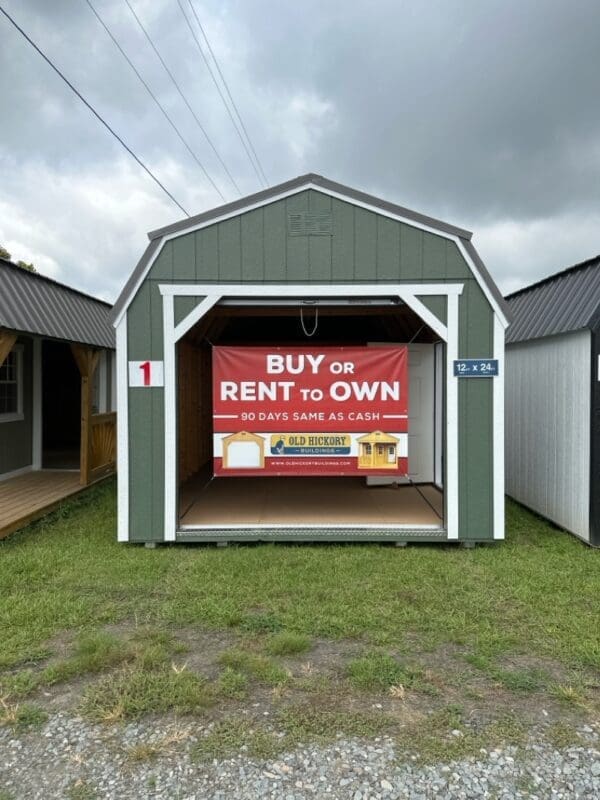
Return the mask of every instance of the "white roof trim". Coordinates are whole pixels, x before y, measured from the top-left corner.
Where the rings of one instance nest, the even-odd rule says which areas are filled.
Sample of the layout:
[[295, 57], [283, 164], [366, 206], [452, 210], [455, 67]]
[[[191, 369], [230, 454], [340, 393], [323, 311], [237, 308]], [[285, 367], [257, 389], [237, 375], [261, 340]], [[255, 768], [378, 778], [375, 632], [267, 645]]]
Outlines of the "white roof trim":
[[161, 251], [165, 242], [211, 226], [253, 210], [279, 201], [304, 191], [313, 190], [370, 211], [378, 215], [383, 216], [454, 242], [466, 262], [489, 303], [505, 329], [509, 326], [509, 321], [487, 285], [475, 263], [467, 251], [459, 236], [400, 215], [372, 204], [360, 201], [350, 196], [309, 181], [302, 185], [236, 209], [199, 223], [193, 223], [186, 227], [153, 240], [153, 243], [160, 242], [137, 281], [128, 294], [126, 302], [113, 323], [116, 328]]

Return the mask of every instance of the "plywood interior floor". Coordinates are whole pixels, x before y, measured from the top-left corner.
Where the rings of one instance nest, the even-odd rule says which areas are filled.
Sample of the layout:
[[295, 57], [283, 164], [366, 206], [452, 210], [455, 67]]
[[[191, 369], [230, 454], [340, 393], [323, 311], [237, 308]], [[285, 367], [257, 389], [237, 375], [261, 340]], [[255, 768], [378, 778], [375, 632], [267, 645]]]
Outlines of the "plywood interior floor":
[[443, 493], [431, 485], [420, 485], [418, 489], [408, 485], [398, 486], [367, 487], [363, 478], [341, 477], [303, 478], [252, 477], [218, 478], [211, 480], [207, 475], [197, 475], [183, 485], [180, 492], [180, 523], [181, 527], [268, 525], [378, 525], [426, 526], [443, 527]]

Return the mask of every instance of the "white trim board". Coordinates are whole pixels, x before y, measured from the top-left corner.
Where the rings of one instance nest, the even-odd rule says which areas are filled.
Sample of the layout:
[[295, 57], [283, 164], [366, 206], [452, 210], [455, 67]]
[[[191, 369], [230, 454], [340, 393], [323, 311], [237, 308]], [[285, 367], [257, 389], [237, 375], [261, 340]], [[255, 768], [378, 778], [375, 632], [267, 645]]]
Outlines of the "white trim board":
[[498, 362], [498, 377], [493, 378], [493, 399], [492, 403], [493, 413], [493, 532], [495, 541], [505, 539], [505, 461], [504, 457], [505, 437], [505, 405], [504, 401], [505, 383], [505, 333], [500, 321], [494, 315], [493, 341], [494, 357]]
[[[152, 240], [163, 244], [168, 241], [219, 223], [250, 211], [279, 201], [308, 190], [313, 190], [383, 216], [454, 242], [468, 265], [477, 282], [505, 329], [509, 322], [469, 253], [458, 235], [445, 232], [426, 224], [383, 209], [375, 205], [359, 201], [351, 197], [308, 181], [303, 185], [259, 201], [215, 217], [201, 223], [197, 223], [172, 233], [163, 235], [160, 239]], [[138, 279], [128, 294], [122, 310], [112, 323], [116, 328], [161, 251], [162, 247], [157, 245], [155, 250]]]
[[191, 312], [173, 328], [176, 342], [213, 307], [224, 297], [267, 298], [285, 298], [296, 297], [300, 300], [307, 297], [316, 298], [341, 297], [396, 296], [405, 303], [442, 339], [447, 340], [447, 326], [419, 300], [418, 296], [437, 296], [456, 297], [462, 293], [465, 284], [458, 282], [450, 284], [289, 284], [281, 285], [239, 284], [173, 284], [159, 283], [159, 290], [164, 299], [177, 296], [205, 298]]
[[129, 542], [129, 444], [128, 411], [129, 402], [128, 393], [128, 355], [127, 332], [127, 316], [126, 312], [116, 330], [116, 374], [118, 407], [117, 420], [117, 486], [118, 508], [118, 531], [117, 538], [119, 542]]
[[[159, 284], [163, 301], [164, 410], [165, 414], [164, 441], [165, 494], [164, 501], [164, 541], [177, 541], [177, 436], [176, 342], [209, 310], [224, 296], [259, 297], [295, 296], [301, 297], [352, 296], [389, 296], [391, 291], [419, 314], [447, 343], [446, 396], [446, 437], [447, 451], [445, 483], [445, 515], [447, 539], [458, 540], [458, 506], [459, 502], [458, 477], [458, 380], [453, 373], [453, 362], [458, 356], [459, 319], [458, 303], [463, 287], [462, 283], [447, 284], [424, 284], [322, 285], [288, 284], [284, 286], [247, 284], [200, 285], [194, 284]], [[416, 298], [417, 294], [428, 295], [443, 295], [447, 297], [448, 315], [446, 326]], [[175, 326], [174, 301], [175, 296], [202, 297], [200, 303]], [[127, 359], [121, 352], [119, 357]], [[362, 529], [359, 525], [351, 527]]]

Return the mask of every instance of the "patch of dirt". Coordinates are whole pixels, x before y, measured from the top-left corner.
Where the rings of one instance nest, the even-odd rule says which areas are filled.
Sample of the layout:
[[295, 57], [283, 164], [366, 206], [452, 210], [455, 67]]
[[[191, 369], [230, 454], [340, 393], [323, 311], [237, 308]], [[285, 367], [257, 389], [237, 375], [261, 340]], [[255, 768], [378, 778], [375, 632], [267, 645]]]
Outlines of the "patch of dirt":
[[[246, 698], [242, 700], [221, 698], [213, 707], [202, 713], [202, 720], [216, 721], [237, 713], [265, 722], [276, 718], [283, 708], [305, 704], [350, 713], [362, 712], [378, 714], [394, 720], [399, 727], [410, 726], [449, 706], [459, 709], [464, 723], [476, 730], [501, 717], [511, 715], [525, 725], [577, 724], [596, 715], [592, 709], [562, 702], [543, 685], [530, 691], [512, 691], [485, 671], [465, 661], [470, 650], [452, 643], [428, 649], [416, 636], [408, 636], [400, 649], [380, 648], [396, 657], [405, 667], [416, 667], [421, 675], [416, 688], [398, 687], [391, 691], [370, 692], [353, 689], [346, 678], [347, 664], [372, 647], [362, 641], [315, 639], [307, 652], [279, 657], [267, 656], [288, 670], [293, 679], [289, 685], [269, 687], [249, 676]], [[219, 659], [222, 653], [233, 648], [249, 649], [259, 654], [267, 655], [268, 634], [206, 629], [196, 626], [173, 628], [156, 624], [147, 626], [128, 621], [105, 627], [107, 631], [126, 641], [142, 630], [167, 632], [186, 650], [172, 654], [174, 663], [215, 682], [223, 669]], [[36, 703], [50, 713], [61, 711], [73, 712], [78, 706], [85, 688], [106, 673], [82, 675], [68, 681], [39, 689], [23, 701]], [[569, 685], [569, 671], [551, 659], [514, 654], [495, 661], [495, 667], [512, 672], [537, 670], [548, 676], [547, 683]], [[53, 656], [32, 668], [37, 671], [56, 661], [68, 658], [72, 651], [74, 634], [65, 631], [46, 643]], [[598, 686], [597, 676], [589, 676], [589, 686]]]
[[186, 628], [184, 629], [174, 629], [172, 633], [176, 640], [186, 646], [187, 651], [179, 654], [173, 659], [177, 664], [186, 664], [189, 670], [200, 673], [210, 679], [215, 679], [223, 668], [219, 663], [219, 656], [223, 652], [239, 645], [242, 638], [231, 630], [206, 630], [199, 628]]

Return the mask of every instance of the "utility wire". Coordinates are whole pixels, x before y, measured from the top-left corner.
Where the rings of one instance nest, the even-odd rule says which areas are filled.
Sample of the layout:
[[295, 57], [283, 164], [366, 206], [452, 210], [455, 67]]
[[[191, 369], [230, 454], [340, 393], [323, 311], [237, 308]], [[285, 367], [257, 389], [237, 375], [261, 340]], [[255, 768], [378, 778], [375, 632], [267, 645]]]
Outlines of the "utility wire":
[[117, 48], [164, 116], [212, 186], [224, 202], [224, 197], [217, 185], [204, 166], [197, 155], [192, 149], [166, 110], [135, 66], [98, 12], [90, 0], [85, 1]]
[[0, 4], [0, 11], [38, 53], [71, 90], [76, 95], [98, 120], [122, 146], [172, 201], [186, 216], [190, 216], [187, 211], [166, 188], [154, 174], [104, 119], [95, 108], [91, 105], [52, 61], [17, 23]]
[[178, 5], [206, 67], [219, 94], [236, 132], [244, 148], [252, 166], [258, 178], [259, 182], [264, 183], [263, 178], [258, 170], [247, 144], [241, 133], [238, 123], [233, 115], [211, 66], [202, 48], [199, 40], [191, 24], [182, 4], [181, 0], [177, 0]]
[[187, 107], [227, 175], [237, 192], [241, 197], [241, 192], [238, 186], [209, 136], [200, 121], [180, 87], [173, 74], [169, 68], [158, 50], [149, 34], [136, 13], [129, 0], [124, 0], [137, 23], [174, 85], [177, 91]]
[[222, 72], [217, 59], [213, 50], [193, 4], [192, 0], [188, 0], [191, 9], [214, 62], [220, 77], [243, 130], [250, 147], [260, 170], [265, 186], [269, 185], [261, 163], [237, 106], [234, 100], [226, 80]]

